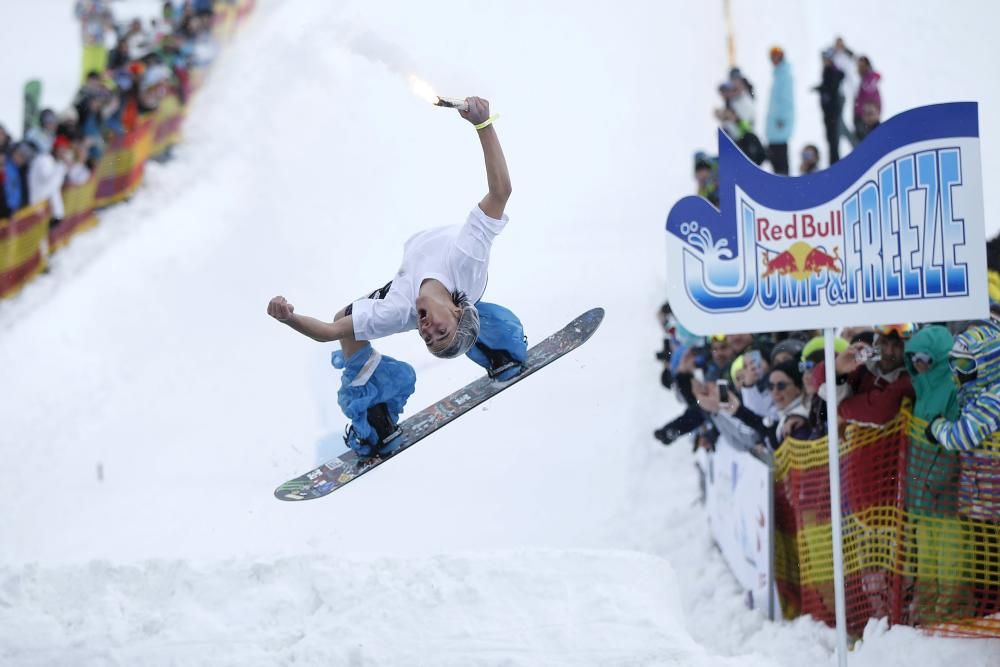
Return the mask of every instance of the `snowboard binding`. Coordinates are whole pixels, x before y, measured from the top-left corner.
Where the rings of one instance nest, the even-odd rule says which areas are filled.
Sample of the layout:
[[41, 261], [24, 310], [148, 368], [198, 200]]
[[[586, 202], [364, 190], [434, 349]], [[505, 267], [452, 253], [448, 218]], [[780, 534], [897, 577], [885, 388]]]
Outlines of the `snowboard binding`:
[[[523, 370], [524, 365], [513, 357], [509, 351], [505, 350], [493, 349], [479, 342], [475, 342], [475, 348], [485, 357], [489, 364], [486, 368], [488, 376], [492, 379], [504, 381], [512, 378]], [[513, 372], [507, 372], [513, 370]]]
[[392, 452], [401, 444], [400, 437], [403, 431], [390, 419], [386, 403], [379, 403], [367, 409], [367, 421], [375, 431], [376, 438], [370, 438], [366, 440], [359, 439], [353, 424], [347, 424], [344, 437], [345, 444], [361, 458], [367, 458], [383, 456]]

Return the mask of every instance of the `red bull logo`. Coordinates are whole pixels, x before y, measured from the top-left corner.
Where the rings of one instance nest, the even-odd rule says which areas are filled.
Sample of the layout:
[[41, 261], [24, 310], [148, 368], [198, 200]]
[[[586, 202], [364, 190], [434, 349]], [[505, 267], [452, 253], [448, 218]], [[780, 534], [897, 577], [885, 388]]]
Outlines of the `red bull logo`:
[[760, 274], [762, 278], [767, 278], [773, 275], [784, 276], [789, 276], [798, 280], [805, 280], [811, 276], [821, 274], [824, 270], [833, 273], [841, 273], [843, 266], [839, 253], [839, 247], [834, 246], [832, 255], [820, 246], [815, 247], [800, 241], [793, 244], [787, 249], [772, 256], [766, 249], [762, 253], [762, 264], [765, 270]]

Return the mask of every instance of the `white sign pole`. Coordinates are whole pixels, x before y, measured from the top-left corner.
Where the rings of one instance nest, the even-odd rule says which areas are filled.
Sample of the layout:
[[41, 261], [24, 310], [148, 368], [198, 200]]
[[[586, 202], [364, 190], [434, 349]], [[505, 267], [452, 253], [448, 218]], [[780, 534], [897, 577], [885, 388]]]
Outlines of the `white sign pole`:
[[825, 382], [828, 419], [828, 453], [833, 557], [837, 651], [839, 667], [847, 667], [847, 638], [842, 533], [840, 469], [839, 464], [839, 440], [837, 408], [834, 332], [834, 328], [826, 328], [824, 333], [825, 337]]

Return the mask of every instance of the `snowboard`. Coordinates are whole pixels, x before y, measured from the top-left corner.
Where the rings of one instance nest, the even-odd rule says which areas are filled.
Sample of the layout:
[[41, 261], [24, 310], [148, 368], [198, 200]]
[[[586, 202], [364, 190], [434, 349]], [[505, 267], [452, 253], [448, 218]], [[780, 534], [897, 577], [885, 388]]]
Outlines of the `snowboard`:
[[401, 434], [395, 438], [399, 445], [389, 453], [377, 457], [359, 458], [353, 451], [349, 451], [300, 476], [281, 484], [273, 493], [277, 499], [287, 501], [301, 501], [324, 497], [397, 455], [459, 417], [581, 345], [591, 337], [604, 318], [604, 308], [595, 308], [586, 312], [552, 335], [530, 348], [522, 372], [510, 380], [500, 382], [484, 376], [399, 423]]
[[23, 87], [23, 121], [22, 136], [26, 135], [29, 129], [38, 125], [39, 120], [40, 104], [42, 92], [42, 83], [38, 80], [28, 80]]

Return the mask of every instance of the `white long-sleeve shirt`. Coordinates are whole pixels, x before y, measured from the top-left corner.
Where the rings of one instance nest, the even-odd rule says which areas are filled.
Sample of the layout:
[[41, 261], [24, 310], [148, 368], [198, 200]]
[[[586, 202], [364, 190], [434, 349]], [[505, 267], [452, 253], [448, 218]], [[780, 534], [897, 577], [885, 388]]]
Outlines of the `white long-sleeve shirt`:
[[371, 340], [406, 331], [416, 329], [417, 318], [416, 303], [421, 283], [428, 279], [437, 279], [450, 292], [463, 291], [473, 304], [480, 300], [486, 288], [489, 259], [492, 242], [508, 222], [506, 214], [499, 220], [487, 216], [477, 205], [473, 208], [464, 224], [436, 228], [417, 233], [405, 243], [402, 263], [384, 299], [359, 299], [352, 304], [353, 331], [357, 340]]
[[51, 154], [41, 153], [32, 160], [28, 170], [28, 189], [31, 205], [46, 199], [50, 200], [51, 211], [54, 218], [61, 219], [65, 216], [61, 190], [67, 171], [66, 165], [54, 158]]

